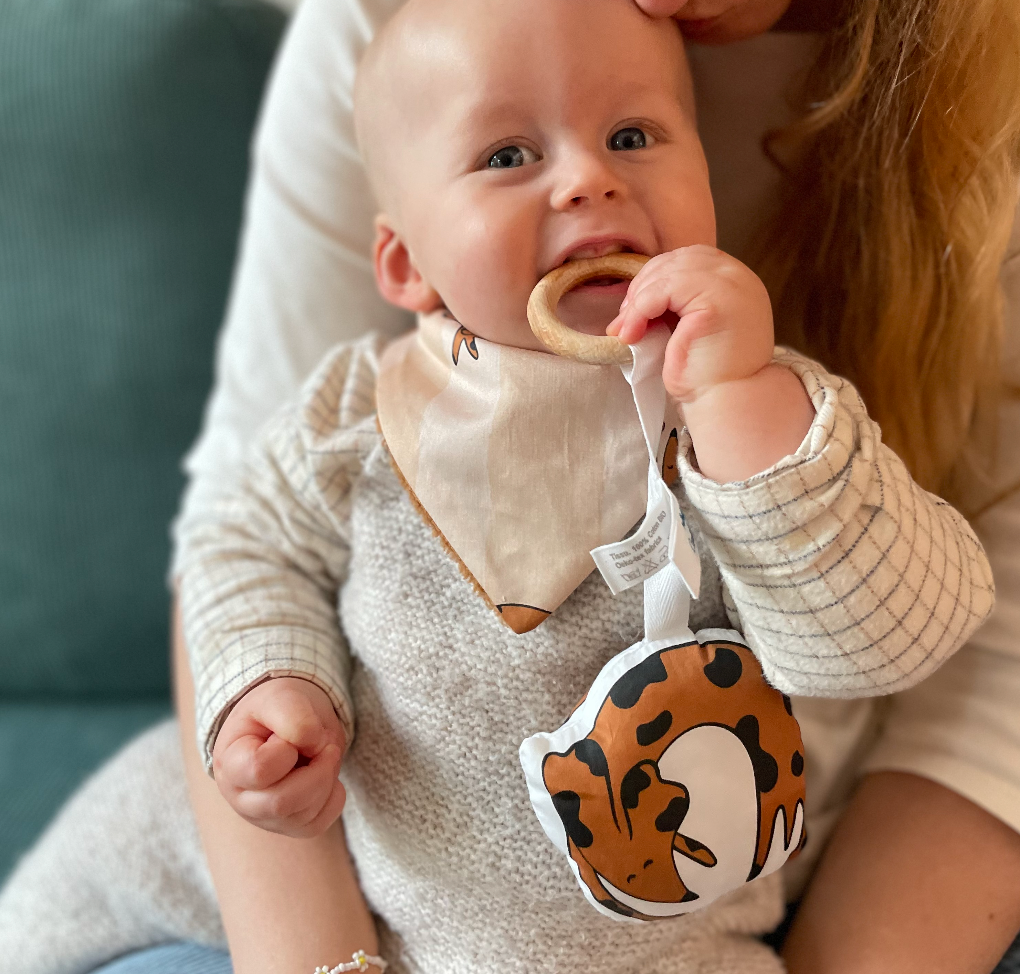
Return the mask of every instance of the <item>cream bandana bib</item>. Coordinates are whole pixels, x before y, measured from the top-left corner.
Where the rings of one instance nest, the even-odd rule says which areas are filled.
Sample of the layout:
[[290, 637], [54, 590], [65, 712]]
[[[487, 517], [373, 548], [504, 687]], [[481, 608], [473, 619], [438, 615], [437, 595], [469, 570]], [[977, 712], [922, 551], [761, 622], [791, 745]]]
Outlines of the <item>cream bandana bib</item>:
[[593, 570], [592, 549], [621, 539], [646, 511], [648, 454], [631, 391], [618, 366], [587, 365], [546, 353], [499, 345], [474, 336], [443, 311], [421, 317], [416, 331], [390, 345], [382, 359], [377, 389], [379, 425], [395, 464], [414, 500], [480, 592], [514, 632], [525, 633], [543, 622]]

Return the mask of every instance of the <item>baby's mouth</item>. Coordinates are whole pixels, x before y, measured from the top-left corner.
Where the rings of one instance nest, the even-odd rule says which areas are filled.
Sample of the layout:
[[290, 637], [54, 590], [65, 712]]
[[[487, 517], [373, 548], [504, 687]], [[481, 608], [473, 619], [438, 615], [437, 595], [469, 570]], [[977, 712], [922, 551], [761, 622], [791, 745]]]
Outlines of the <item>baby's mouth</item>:
[[592, 278], [577, 286], [580, 287], [590, 287], [595, 288], [606, 287], [610, 287], [623, 281], [623, 278], [616, 276], [600, 277]]
[[[622, 241], [594, 241], [583, 243], [566, 255], [558, 266], [562, 266], [575, 261], [591, 259], [623, 253], [641, 253], [636, 247]], [[596, 291], [605, 294], [621, 289], [625, 293], [630, 280], [613, 274], [587, 279], [570, 290], [575, 292]]]
[[[601, 257], [610, 257], [616, 254], [642, 254], [647, 251], [640, 241], [622, 234], [618, 237], [607, 234], [577, 239], [554, 258], [555, 263], [550, 266], [548, 272], [579, 260], [592, 260]], [[630, 285], [629, 277], [621, 277], [611, 272], [597, 277], [591, 277], [570, 290], [575, 293], [609, 296], [621, 291], [620, 301]]]

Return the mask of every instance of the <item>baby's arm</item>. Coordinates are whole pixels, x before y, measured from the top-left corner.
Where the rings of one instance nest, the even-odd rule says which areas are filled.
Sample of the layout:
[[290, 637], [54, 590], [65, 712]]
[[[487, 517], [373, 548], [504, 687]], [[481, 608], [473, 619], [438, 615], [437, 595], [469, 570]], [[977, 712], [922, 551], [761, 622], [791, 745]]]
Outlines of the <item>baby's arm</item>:
[[233, 811], [207, 773], [192, 734], [185, 730], [194, 726], [193, 685], [178, 616], [174, 628], [174, 668], [182, 735], [182, 748], [189, 793], [216, 891], [229, 944], [233, 974], [310, 974], [318, 966], [348, 960], [356, 949], [378, 954], [374, 923], [361, 892], [347, 850], [342, 827], [338, 821], [315, 838], [295, 839], [251, 826]]
[[[336, 595], [347, 569], [349, 492], [365, 450], [379, 443], [372, 416], [378, 342], [366, 341], [338, 350], [308, 383], [300, 404], [275, 420], [253, 454], [242, 488], [182, 524], [179, 566], [180, 603], [194, 681], [198, 748], [187, 748], [190, 785], [221, 902], [236, 971], [240, 974], [282, 974], [347, 961], [355, 948], [375, 953], [375, 935], [347, 856], [340, 823], [328, 823], [339, 811], [343, 791], [335, 784], [334, 758], [325, 755], [319, 785], [331, 789], [313, 818], [315, 838], [297, 840], [252, 827], [225, 804], [215, 784], [201, 773], [215, 765], [215, 755], [257, 753], [270, 728], [298, 744], [294, 751], [280, 741], [269, 745], [270, 770], [302, 777], [332, 745], [343, 746], [352, 738], [351, 706], [347, 688], [348, 656], [338, 621]], [[308, 805], [252, 807], [247, 797], [249, 818], [284, 819], [287, 832]], [[318, 740], [305, 739], [307, 728], [287, 728], [288, 715], [305, 707], [311, 705]], [[275, 698], [282, 693], [293, 701], [284, 715], [267, 713], [266, 695]], [[303, 750], [312, 762], [303, 768], [293, 752]]]
[[653, 258], [633, 281], [623, 310], [609, 330], [627, 341], [638, 341], [650, 321], [670, 311], [680, 318], [667, 350], [664, 380], [687, 422], [679, 463], [686, 493], [724, 578], [745, 635], [771, 684], [791, 695], [864, 696], [891, 693], [918, 683], [961, 646], [990, 613], [995, 595], [991, 571], [981, 545], [964, 518], [948, 504], [915, 484], [901, 461], [884, 443], [853, 386], [799, 355], [773, 349], [772, 318], [764, 288], [742, 264], [712, 248], [694, 247]]
[[[195, 685], [198, 744], [208, 771], [213, 769], [213, 750], [225, 719], [237, 705], [245, 713], [244, 697], [269, 678], [294, 677], [317, 686], [327, 697], [349, 743], [353, 736], [353, 713], [347, 686], [350, 661], [337, 613], [337, 592], [348, 570], [350, 490], [360, 473], [363, 454], [379, 444], [374, 419], [374, 388], [379, 340], [369, 339], [336, 349], [306, 385], [299, 402], [276, 417], [267, 427], [248, 456], [244, 477], [233, 491], [182, 524], [178, 566], [181, 612]], [[228, 743], [244, 748], [243, 738], [252, 736], [248, 725]], [[265, 693], [277, 696], [280, 684]]]

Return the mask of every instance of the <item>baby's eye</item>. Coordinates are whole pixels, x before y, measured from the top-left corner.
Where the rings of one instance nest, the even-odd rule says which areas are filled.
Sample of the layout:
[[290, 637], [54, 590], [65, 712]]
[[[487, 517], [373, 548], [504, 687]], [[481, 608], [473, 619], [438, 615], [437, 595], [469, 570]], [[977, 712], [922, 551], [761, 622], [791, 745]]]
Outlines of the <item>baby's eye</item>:
[[487, 164], [488, 168], [501, 169], [516, 168], [538, 161], [538, 156], [534, 151], [525, 147], [514, 145], [509, 145], [500, 149], [490, 157]]
[[616, 151], [628, 151], [646, 148], [654, 143], [654, 138], [638, 127], [627, 127], [618, 131], [611, 136], [608, 143], [610, 149]]

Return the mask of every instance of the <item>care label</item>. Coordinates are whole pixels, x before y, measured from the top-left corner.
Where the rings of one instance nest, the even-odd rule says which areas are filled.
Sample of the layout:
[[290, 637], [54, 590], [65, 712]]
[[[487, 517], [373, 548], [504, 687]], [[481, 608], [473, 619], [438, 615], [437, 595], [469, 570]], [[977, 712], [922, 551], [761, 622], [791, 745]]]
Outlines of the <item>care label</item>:
[[700, 585], [700, 561], [691, 541], [682, 512], [675, 497], [658, 475], [654, 465], [649, 478], [649, 506], [645, 517], [635, 533], [622, 541], [601, 546], [592, 550], [591, 554], [598, 568], [614, 595], [646, 581], [671, 561], [676, 565], [691, 596], [697, 598]]

